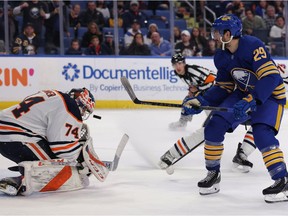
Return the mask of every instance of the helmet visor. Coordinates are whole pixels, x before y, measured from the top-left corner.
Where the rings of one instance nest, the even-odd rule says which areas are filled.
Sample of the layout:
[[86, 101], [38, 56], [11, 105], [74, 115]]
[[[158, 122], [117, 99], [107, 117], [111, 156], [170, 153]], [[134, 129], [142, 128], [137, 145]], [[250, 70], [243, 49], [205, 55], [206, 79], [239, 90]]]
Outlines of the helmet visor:
[[211, 35], [212, 39], [217, 40], [221, 40], [219, 39], [223, 36], [220, 32], [220, 31], [214, 28], [212, 28], [211, 31]]

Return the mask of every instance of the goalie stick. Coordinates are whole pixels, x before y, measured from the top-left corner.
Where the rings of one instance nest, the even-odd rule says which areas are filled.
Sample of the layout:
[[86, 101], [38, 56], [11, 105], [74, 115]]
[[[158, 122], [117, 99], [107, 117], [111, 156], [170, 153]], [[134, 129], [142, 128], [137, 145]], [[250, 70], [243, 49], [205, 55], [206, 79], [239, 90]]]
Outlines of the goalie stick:
[[[122, 84], [133, 102], [136, 104], [148, 105], [157, 106], [174, 107], [178, 108], [182, 108], [182, 104], [177, 104], [160, 102], [146, 101], [139, 100], [136, 96], [133, 90], [131, 85], [126, 77], [121, 77], [120, 79]], [[202, 106], [197, 106], [193, 108], [195, 108], [203, 110], [219, 111], [228, 112], [233, 112], [233, 108], [220, 107]]]
[[[117, 169], [120, 158], [125, 147], [129, 139], [129, 136], [126, 134], [124, 134], [121, 139], [116, 150], [113, 161], [102, 161], [105, 165], [109, 171], [114, 171]], [[52, 158], [51, 163], [54, 164], [72, 166], [77, 166], [82, 167], [82, 165], [81, 165], [76, 162], [72, 161], [68, 161], [64, 159], [59, 159], [60, 161], [57, 159], [53, 160]], [[9, 167], [7, 168], [11, 171], [18, 171], [19, 173], [19, 166], [11, 166], [13, 167]]]
[[129, 136], [126, 134], [124, 134], [119, 144], [118, 145], [113, 161], [103, 161], [103, 162], [105, 165], [109, 170], [110, 171], [115, 171], [117, 169], [120, 158], [125, 147], [129, 139]]

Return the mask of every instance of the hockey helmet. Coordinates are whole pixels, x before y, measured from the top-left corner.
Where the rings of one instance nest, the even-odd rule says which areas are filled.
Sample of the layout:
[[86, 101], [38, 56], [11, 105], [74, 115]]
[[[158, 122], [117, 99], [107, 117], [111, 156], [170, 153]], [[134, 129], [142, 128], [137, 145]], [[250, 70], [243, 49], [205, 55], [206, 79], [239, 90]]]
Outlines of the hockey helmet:
[[86, 120], [89, 116], [89, 115], [93, 113], [95, 104], [95, 100], [94, 97], [88, 89], [84, 88], [74, 88], [70, 90], [69, 94], [71, 98], [75, 99], [76, 102], [80, 110], [81, 115], [84, 120]]
[[185, 58], [181, 53], [177, 53], [173, 55], [171, 59], [171, 63], [174, 64], [178, 62], [182, 62], [185, 63]]
[[230, 31], [231, 35], [233, 38], [237, 38], [242, 36], [242, 23], [241, 21], [236, 15], [232, 14], [227, 14], [217, 18], [212, 25], [211, 34], [211, 35], [214, 40], [215, 36], [215, 32], [219, 32], [220, 35], [223, 36], [226, 30]]

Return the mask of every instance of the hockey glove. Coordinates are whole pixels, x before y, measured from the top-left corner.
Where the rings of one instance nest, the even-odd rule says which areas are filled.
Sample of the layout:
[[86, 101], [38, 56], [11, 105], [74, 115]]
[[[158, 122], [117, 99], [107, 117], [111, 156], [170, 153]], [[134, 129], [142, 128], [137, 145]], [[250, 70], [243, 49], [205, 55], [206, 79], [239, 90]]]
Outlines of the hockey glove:
[[234, 116], [236, 120], [239, 120], [247, 117], [249, 112], [256, 111], [256, 101], [253, 96], [254, 95], [249, 94], [241, 100], [236, 103], [233, 108]]
[[208, 104], [208, 102], [200, 95], [196, 96], [198, 97], [189, 97], [184, 100], [182, 106], [183, 107], [182, 112], [183, 115], [191, 115], [198, 114], [202, 112], [202, 109], [199, 109], [200, 106], [207, 106]]

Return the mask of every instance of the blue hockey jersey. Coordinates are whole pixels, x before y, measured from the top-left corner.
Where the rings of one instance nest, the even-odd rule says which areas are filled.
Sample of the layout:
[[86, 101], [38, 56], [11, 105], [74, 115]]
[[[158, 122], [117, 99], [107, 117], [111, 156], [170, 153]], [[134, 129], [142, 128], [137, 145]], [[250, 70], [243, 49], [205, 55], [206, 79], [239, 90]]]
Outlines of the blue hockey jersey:
[[236, 88], [248, 94], [252, 93], [258, 104], [262, 104], [269, 98], [275, 101], [279, 104], [286, 104], [285, 87], [283, 81], [276, 66], [264, 44], [258, 38], [251, 36], [244, 36], [239, 39], [239, 45], [237, 50], [233, 54], [228, 50], [218, 50], [214, 57], [214, 63], [217, 69], [217, 76], [215, 85], [207, 91], [204, 97], [209, 103], [211, 105], [218, 105]]

